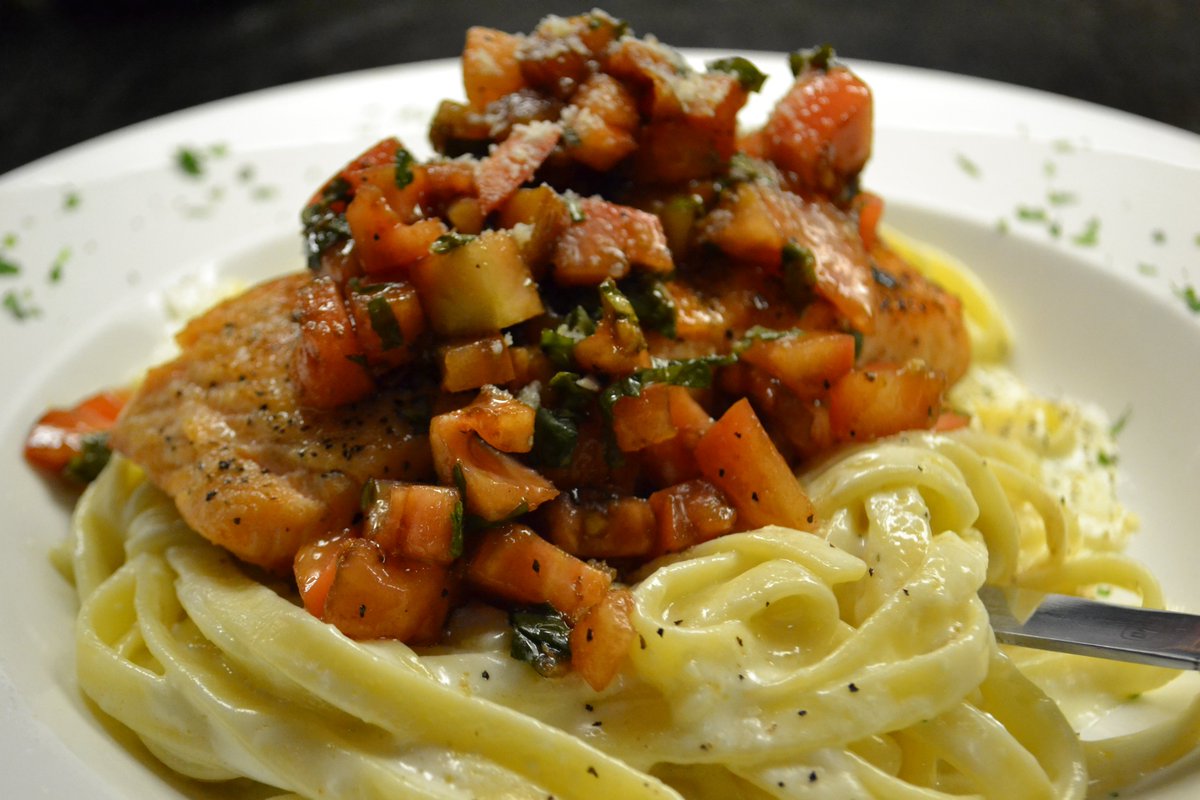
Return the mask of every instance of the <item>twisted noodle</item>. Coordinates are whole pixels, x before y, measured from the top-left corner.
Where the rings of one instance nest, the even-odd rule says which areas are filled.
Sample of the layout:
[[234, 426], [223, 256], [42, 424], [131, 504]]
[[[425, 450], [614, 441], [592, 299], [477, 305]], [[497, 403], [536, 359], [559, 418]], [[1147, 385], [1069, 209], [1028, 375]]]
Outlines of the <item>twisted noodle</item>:
[[[775, 527], [723, 537], [648, 565], [634, 585], [636, 638], [618, 679], [598, 694], [574, 675], [546, 679], [508, 656], [504, 614], [469, 606], [454, 616], [446, 644], [418, 651], [397, 642], [354, 642], [302, 610], [291, 590], [245, 568], [189, 530], [137, 467], [117, 456], [79, 502], [65, 549], [81, 603], [76, 632], [80, 685], [99, 707], [135, 731], [157, 757], [182, 774], [209, 781], [245, 776], [298, 797], [895, 798], [1078, 798], [1108, 791], [1181, 757], [1200, 740], [1200, 700], [1140, 732], [1083, 743], [1076, 732], [1122, 701], [1168, 682], [1167, 670], [997, 647], [976, 590], [986, 581], [1045, 591], [1121, 595], [1147, 606], [1162, 606], [1162, 593], [1150, 572], [1118, 553], [1136, 522], [1113, 499], [1112, 473], [1095, 456], [1113, 445], [1104, 423], [1085, 409], [1032, 397], [1003, 371], [980, 367], [956, 388], [951, 402], [972, 415], [972, 427], [952, 434], [910, 433], [840, 452], [801, 476], [824, 524], [818, 536]], [[1008, 345], [1002, 320], [981, 288], [961, 281], [976, 337], [997, 355]]]

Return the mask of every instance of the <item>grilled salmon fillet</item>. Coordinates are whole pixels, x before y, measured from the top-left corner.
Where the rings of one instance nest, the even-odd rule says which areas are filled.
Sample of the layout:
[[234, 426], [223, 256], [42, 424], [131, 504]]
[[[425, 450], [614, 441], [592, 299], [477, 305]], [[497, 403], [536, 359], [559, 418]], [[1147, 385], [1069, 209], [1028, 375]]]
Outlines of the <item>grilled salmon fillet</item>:
[[355, 522], [362, 485], [370, 477], [416, 480], [432, 477], [427, 426], [414, 426], [402, 393], [382, 391], [359, 403], [331, 410], [303, 408], [288, 368], [301, 334], [296, 318], [297, 291], [310, 277], [298, 273], [267, 282], [224, 302], [189, 323], [176, 337], [182, 351], [176, 359], [150, 370], [121, 415], [110, 439], [115, 450], [143, 466], [152, 481], [172, 497], [185, 521], [199, 533], [248, 562], [278, 571], [290, 570], [295, 552], [303, 543], [340, 532]]

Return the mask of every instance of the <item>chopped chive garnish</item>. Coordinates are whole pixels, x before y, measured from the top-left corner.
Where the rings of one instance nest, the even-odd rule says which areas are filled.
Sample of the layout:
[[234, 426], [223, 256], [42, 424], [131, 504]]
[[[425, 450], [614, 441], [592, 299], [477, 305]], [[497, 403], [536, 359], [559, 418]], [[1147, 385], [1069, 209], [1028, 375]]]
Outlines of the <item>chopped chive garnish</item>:
[[981, 171], [978, 165], [964, 154], [956, 153], [956, 163], [961, 170], [972, 178], [979, 178], [981, 175]]
[[187, 175], [195, 177], [201, 176], [204, 172], [203, 159], [203, 155], [194, 150], [185, 147], [181, 147], [176, 150], [175, 158], [176, 164], [179, 169]]
[[1190, 284], [1176, 289], [1176, 294], [1182, 299], [1189, 310], [1194, 313], [1200, 313], [1200, 294], [1193, 285]]
[[20, 294], [15, 290], [9, 290], [3, 295], [2, 305], [18, 322], [41, 315], [41, 310], [32, 303], [31, 293], [27, 290]]
[[1099, 232], [1100, 224], [1099, 219], [1095, 217], [1091, 217], [1087, 221], [1083, 230], [1078, 234], [1072, 237], [1072, 242], [1077, 245], [1082, 246], [1089, 247], [1097, 245], [1099, 241]]

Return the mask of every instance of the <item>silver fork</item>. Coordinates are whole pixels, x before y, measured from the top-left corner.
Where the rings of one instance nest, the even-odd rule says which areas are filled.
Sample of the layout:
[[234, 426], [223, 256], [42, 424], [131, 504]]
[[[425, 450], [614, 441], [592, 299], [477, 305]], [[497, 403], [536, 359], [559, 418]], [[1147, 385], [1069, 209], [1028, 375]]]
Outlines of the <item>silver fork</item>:
[[1200, 615], [1114, 605], [1067, 595], [1044, 594], [1032, 614], [1020, 620], [1013, 612], [1005, 589], [985, 585], [978, 592], [990, 615], [992, 627], [999, 642], [1060, 652], [1126, 661], [1183, 670], [1200, 669]]

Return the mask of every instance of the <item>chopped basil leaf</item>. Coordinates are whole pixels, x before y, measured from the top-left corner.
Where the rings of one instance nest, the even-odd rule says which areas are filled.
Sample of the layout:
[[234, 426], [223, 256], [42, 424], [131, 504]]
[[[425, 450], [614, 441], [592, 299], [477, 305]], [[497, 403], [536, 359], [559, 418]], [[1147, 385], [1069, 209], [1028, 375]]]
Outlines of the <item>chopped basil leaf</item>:
[[350, 229], [345, 217], [345, 208], [352, 196], [351, 185], [344, 179], [338, 177], [331, 180], [323, 187], [320, 197], [302, 211], [301, 218], [305, 240], [305, 251], [309, 268], [314, 270], [320, 267], [321, 255], [327, 250], [351, 237]]
[[646, 386], [653, 384], [663, 384], [674, 385], [690, 388], [706, 388], [712, 385], [714, 367], [732, 364], [738, 359], [734, 354], [727, 356], [708, 356], [667, 362], [661, 365], [637, 371], [610, 384], [600, 395], [600, 407], [606, 417], [611, 417], [613, 405], [623, 397], [638, 397]]
[[633, 305], [623, 292], [618, 288], [616, 282], [611, 278], [606, 278], [598, 287], [602, 307], [607, 311], [612, 313], [616, 320], [631, 320], [637, 323], [638, 317]]
[[574, 372], [561, 371], [555, 374], [549, 382], [548, 386], [558, 394], [558, 407], [573, 412], [581, 412], [599, 397], [599, 388], [591, 378], [585, 378]]
[[464, 504], [461, 497], [455, 504], [451, 512], [452, 536], [450, 552], [452, 558], [457, 558], [462, 554], [464, 547]]
[[849, 332], [852, 336], [854, 340], [854, 358], [856, 362], [861, 355], [864, 343], [864, 334], [860, 331], [852, 329]]
[[719, 71], [733, 75], [747, 92], [759, 92], [767, 78], [752, 62], [741, 56], [734, 56], [707, 62], [706, 67], [709, 72]]
[[780, 330], [767, 328], [759, 325], [755, 325], [745, 331], [741, 339], [735, 343], [733, 351], [738, 354], [742, 353], [756, 342], [761, 341], [776, 341], [803, 335], [803, 331], [797, 328]]
[[466, 502], [466, 487], [465, 476], [461, 461], [456, 461], [452, 469], [452, 475], [453, 481], [460, 494], [462, 501]]
[[792, 303], [799, 306], [807, 305], [812, 298], [813, 288], [816, 284], [816, 261], [813, 252], [808, 248], [802, 246], [790, 239], [784, 246], [781, 252], [782, 277], [785, 293]]
[[963, 172], [973, 178], [979, 178], [981, 175], [981, 171], [978, 165], [964, 154], [958, 153], [956, 156], [956, 163]]
[[385, 351], [402, 347], [405, 341], [398, 321], [387, 299], [382, 294], [371, 297], [367, 304], [367, 309], [372, 329], [379, 338], [382, 346]]
[[453, 231], [437, 238], [429, 247], [430, 252], [436, 254], [445, 254], [472, 241], [477, 238], [475, 235]]
[[742, 153], [736, 153], [729, 159], [726, 176], [719, 182], [722, 189], [734, 186], [741, 183], [755, 183], [772, 184], [776, 183], [775, 178], [764, 163], [752, 157]]
[[549, 409], [543, 406], [538, 408], [535, 414], [534, 437], [531, 454], [536, 463], [549, 467], [564, 467], [569, 464], [578, 439], [578, 428], [569, 411]]
[[836, 65], [836, 54], [832, 46], [827, 44], [794, 52], [789, 55], [789, 66], [794, 76], [798, 77], [804, 72], [812, 69], [816, 69], [827, 72], [831, 67]]
[[625, 294], [632, 305], [638, 320], [645, 326], [673, 339], [677, 337], [676, 324], [676, 308], [671, 296], [661, 281], [643, 281], [630, 282], [625, 288]]
[[0, 255], [0, 275], [18, 275], [21, 271], [20, 266], [13, 262], [8, 260], [4, 257]]
[[556, 674], [571, 658], [569, 639], [570, 631], [565, 615], [547, 604], [532, 607], [512, 610], [508, 615], [513, 634], [510, 650], [511, 657], [531, 664], [538, 673], [544, 676]]
[[1118, 461], [1117, 455], [1102, 451], [1097, 454], [1097, 462], [1102, 466], [1115, 466]]
[[89, 483], [95, 479], [108, 462], [111, 456], [107, 432], [93, 432], [83, 436], [81, 444], [81, 451], [73, 456], [63, 469], [63, 475], [81, 483]]
[[1097, 217], [1090, 217], [1086, 224], [1084, 230], [1072, 237], [1072, 242], [1077, 245], [1089, 247], [1094, 246], [1099, 243], [1099, 231], [1100, 223]]
[[360, 509], [365, 512], [371, 509], [380, 496], [379, 487], [379, 483], [377, 479], [368, 479], [364, 484], [360, 496]]
[[573, 365], [573, 349], [576, 344], [595, 332], [595, 323], [582, 306], [576, 306], [555, 329], [542, 329], [540, 341], [543, 351], [555, 366], [561, 369], [570, 369]]
[[409, 151], [403, 148], [398, 148], [395, 158], [395, 174], [394, 179], [397, 188], [403, 189], [414, 181], [413, 169], [414, 161], [413, 157]]

